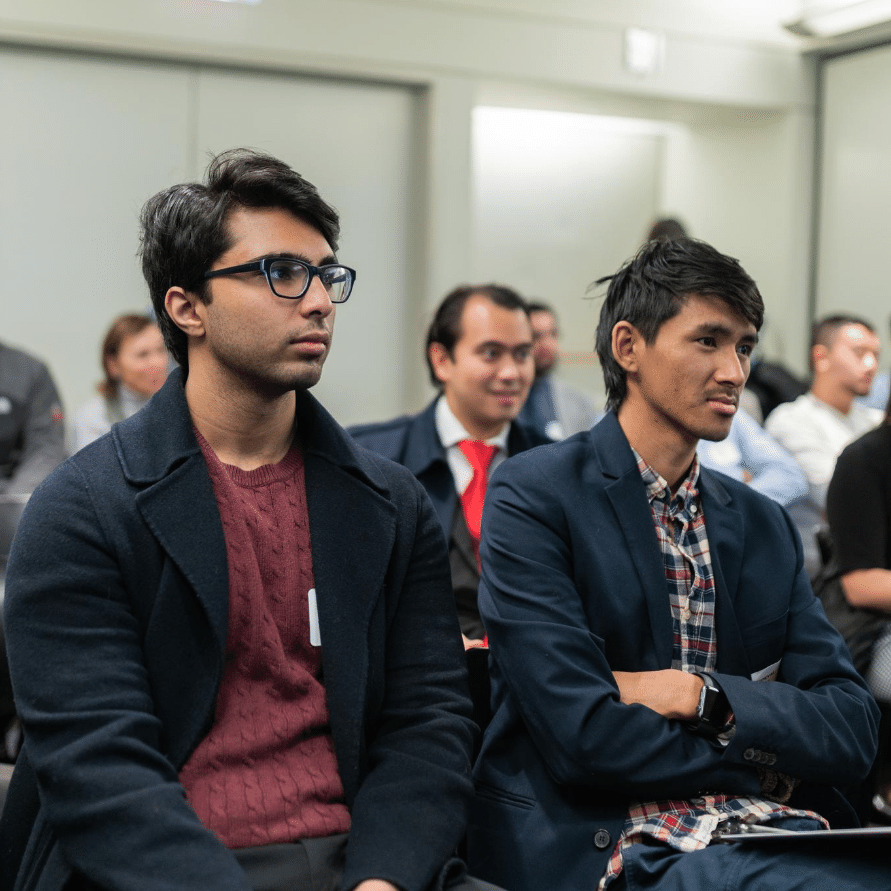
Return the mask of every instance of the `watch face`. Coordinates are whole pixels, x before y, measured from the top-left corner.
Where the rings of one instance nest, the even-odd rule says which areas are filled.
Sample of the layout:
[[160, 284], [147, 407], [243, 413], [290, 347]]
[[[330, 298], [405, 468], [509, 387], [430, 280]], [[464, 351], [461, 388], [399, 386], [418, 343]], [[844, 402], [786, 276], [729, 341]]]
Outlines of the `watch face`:
[[705, 684], [701, 690], [697, 713], [700, 720], [709, 721], [712, 715], [719, 694], [715, 688]]

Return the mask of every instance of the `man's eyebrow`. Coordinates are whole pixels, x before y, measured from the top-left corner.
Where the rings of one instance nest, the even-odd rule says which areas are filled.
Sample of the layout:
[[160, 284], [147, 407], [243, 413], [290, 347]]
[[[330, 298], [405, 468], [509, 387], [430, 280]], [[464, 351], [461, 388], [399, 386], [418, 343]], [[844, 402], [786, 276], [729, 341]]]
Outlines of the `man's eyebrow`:
[[512, 351], [520, 348], [531, 347], [532, 343], [531, 340], [522, 342], [511, 346], [503, 342], [495, 340], [489, 340], [481, 343], [476, 346], [477, 351], [494, 348], [504, 350], [508, 350]]
[[[728, 326], [718, 323], [704, 323], [696, 328], [694, 332], [695, 336], [700, 337], [704, 336], [729, 337], [733, 336], [733, 330]], [[741, 342], [749, 343], [754, 345], [759, 342], [759, 337], [757, 333], [753, 334], [747, 333], [740, 338]]]
[[299, 253], [285, 252], [272, 252], [262, 254], [254, 258], [251, 262], [255, 262], [265, 259], [274, 260], [278, 259], [293, 260], [298, 260], [313, 266], [323, 266], [337, 263], [337, 259], [333, 254], [329, 254], [322, 258], [318, 263], [314, 263], [307, 255]]

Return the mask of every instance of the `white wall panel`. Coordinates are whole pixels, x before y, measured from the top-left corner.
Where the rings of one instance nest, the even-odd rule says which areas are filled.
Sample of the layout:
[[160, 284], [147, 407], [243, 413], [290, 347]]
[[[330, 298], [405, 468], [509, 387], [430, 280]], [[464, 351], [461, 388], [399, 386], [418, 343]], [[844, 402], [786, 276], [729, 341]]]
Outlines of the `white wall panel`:
[[603, 392], [601, 372], [593, 357], [594, 334], [601, 302], [585, 292], [591, 281], [612, 273], [637, 249], [657, 212], [664, 138], [658, 125], [561, 112], [483, 107], [474, 112], [474, 265], [476, 282], [494, 280], [515, 287], [522, 295], [552, 303], [560, 316], [564, 357], [560, 375], [597, 396]]
[[148, 309], [149, 301], [136, 256], [139, 210], [146, 196], [192, 173], [189, 152], [189, 74], [166, 66], [0, 48], [0, 244], [0, 338], [42, 356], [51, 367], [68, 414], [89, 397], [101, 375], [98, 356], [101, 339], [111, 319], [121, 312]]
[[820, 221], [818, 245], [817, 315], [840, 311], [854, 312], [875, 323], [888, 352], [888, 322], [891, 311], [891, 278], [888, 273], [889, 233], [889, 209], [891, 205], [891, 177], [888, 170], [891, 157], [891, 47], [887, 46], [834, 59], [825, 65], [822, 129], [822, 165], [820, 183]]
[[421, 374], [421, 346], [405, 333], [414, 315], [412, 288], [414, 241], [411, 216], [413, 179], [415, 175], [415, 93], [405, 88], [248, 73], [203, 71], [200, 77], [196, 147], [202, 163], [209, 153], [237, 146], [257, 147], [281, 157], [318, 187], [323, 197], [337, 208], [341, 216], [340, 260], [357, 269], [357, 284], [348, 303], [337, 309], [334, 345], [321, 380], [314, 392], [342, 424], [388, 418], [404, 410], [407, 364], [413, 367], [412, 374]]

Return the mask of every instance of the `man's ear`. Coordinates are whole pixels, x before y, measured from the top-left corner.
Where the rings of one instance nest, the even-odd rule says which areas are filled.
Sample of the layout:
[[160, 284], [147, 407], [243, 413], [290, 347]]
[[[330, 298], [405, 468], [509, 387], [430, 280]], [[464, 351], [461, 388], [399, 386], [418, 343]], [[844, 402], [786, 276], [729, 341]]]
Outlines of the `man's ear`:
[[200, 337], [205, 334], [205, 325], [199, 306], [204, 306], [196, 295], [178, 286], [174, 286], [169, 289], [165, 297], [164, 305], [171, 319], [187, 336]]
[[622, 369], [627, 373], [635, 373], [638, 369], [638, 351], [643, 340], [637, 329], [628, 321], [623, 320], [616, 323], [612, 330], [611, 341], [611, 346], [613, 357]]
[[829, 348], [824, 344], [817, 344], [812, 347], [811, 354], [812, 365], [815, 371], [824, 372], [829, 368], [828, 358]]
[[443, 385], [447, 382], [451, 375], [451, 370], [453, 363], [452, 359], [444, 345], [440, 343], [434, 342], [429, 345], [428, 350], [428, 356], [436, 377]]

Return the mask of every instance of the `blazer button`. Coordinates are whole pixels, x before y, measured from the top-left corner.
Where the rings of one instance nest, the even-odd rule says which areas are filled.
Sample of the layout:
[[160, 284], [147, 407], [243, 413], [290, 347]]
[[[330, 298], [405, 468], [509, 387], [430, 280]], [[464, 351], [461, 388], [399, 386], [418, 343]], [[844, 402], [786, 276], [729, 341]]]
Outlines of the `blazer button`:
[[772, 766], [776, 763], [777, 757], [776, 755], [770, 754], [769, 756], [768, 754], [767, 762], [768, 766]]
[[594, 844], [597, 849], [603, 850], [609, 847], [611, 843], [611, 837], [608, 831], [604, 829], [598, 829], [594, 836]]
[[743, 756], [744, 760], [750, 761], [757, 760], [758, 755], [757, 751], [753, 748], [749, 748], [744, 751]]

